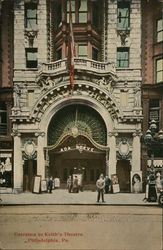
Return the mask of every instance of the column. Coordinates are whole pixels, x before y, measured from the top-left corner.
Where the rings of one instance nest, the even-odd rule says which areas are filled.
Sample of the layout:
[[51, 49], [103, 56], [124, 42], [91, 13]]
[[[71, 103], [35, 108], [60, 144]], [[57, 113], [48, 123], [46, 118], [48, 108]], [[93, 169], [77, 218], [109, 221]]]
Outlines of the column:
[[37, 174], [42, 176], [43, 180], [45, 177], [45, 166], [44, 151], [44, 138], [45, 140], [44, 135], [46, 134], [42, 133], [40, 135], [39, 133], [38, 140], [37, 156]]
[[109, 168], [108, 173], [110, 178], [112, 174], [116, 174], [116, 133], [109, 133], [109, 138], [110, 136], [108, 143], [109, 148], [110, 146], [109, 159]]
[[132, 171], [140, 171], [141, 169], [141, 149], [140, 138], [141, 134], [139, 133], [134, 133], [133, 136], [133, 144], [132, 159]]
[[23, 164], [22, 160], [21, 143], [21, 136], [18, 132], [14, 137], [14, 191], [17, 192], [22, 192], [23, 190]]

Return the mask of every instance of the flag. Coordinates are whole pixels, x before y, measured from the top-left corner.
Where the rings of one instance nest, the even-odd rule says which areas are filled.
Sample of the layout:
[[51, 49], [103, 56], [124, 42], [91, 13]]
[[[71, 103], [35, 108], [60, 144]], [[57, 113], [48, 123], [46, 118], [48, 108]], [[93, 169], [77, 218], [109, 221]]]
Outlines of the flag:
[[70, 76], [70, 81], [72, 90], [74, 90], [74, 54], [75, 50], [74, 41], [73, 31], [72, 22], [72, 15], [71, 0], [69, 3], [69, 33], [68, 50], [68, 69]]

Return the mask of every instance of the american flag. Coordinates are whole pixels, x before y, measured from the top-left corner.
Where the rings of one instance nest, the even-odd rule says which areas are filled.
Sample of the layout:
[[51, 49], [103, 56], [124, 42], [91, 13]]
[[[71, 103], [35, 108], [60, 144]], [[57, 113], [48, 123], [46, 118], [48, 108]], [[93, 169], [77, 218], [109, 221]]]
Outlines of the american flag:
[[71, 0], [69, 3], [69, 30], [70, 28], [69, 33], [68, 50], [68, 69], [70, 76], [70, 80], [72, 91], [74, 90], [74, 57], [75, 51], [74, 38], [73, 34], [72, 19], [72, 13]]

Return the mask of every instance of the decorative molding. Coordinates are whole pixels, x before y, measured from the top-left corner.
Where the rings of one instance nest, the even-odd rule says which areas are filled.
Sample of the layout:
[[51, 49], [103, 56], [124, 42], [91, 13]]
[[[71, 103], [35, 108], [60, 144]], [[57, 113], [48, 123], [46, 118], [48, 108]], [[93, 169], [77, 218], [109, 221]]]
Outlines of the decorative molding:
[[25, 29], [25, 35], [28, 40], [29, 44], [29, 47], [33, 47], [35, 37], [37, 37], [37, 34], [38, 30], [31, 30]]
[[[87, 98], [91, 98], [97, 101], [105, 108], [106, 108], [110, 115], [113, 120], [123, 116], [123, 115], [119, 108], [118, 109], [118, 105], [114, 99], [113, 95], [105, 88], [101, 88], [98, 84], [89, 83], [85, 84], [86, 83], [80, 83], [79, 80], [75, 86], [75, 91], [73, 92], [73, 96], [78, 96], [79, 95], [84, 96]], [[56, 102], [64, 98], [68, 98], [72, 96], [71, 88], [69, 83], [65, 84], [65, 83], [57, 87], [58, 86], [51, 87], [51, 89], [46, 91], [39, 100], [34, 107], [31, 113], [30, 118], [33, 122], [37, 121], [39, 122], [40, 121], [42, 116], [45, 112], [47, 108]], [[41, 81], [46, 81], [41, 78]], [[54, 80], [49, 80], [53, 82], [54, 84]]]
[[21, 133], [20, 132], [19, 133], [17, 129], [13, 129], [11, 135], [11, 136], [15, 137], [16, 136], [21, 137]]
[[143, 134], [141, 130], [137, 130], [133, 133], [133, 137], [137, 137], [135, 136], [141, 137]]
[[128, 30], [117, 30], [117, 33], [120, 37], [121, 41], [121, 45], [124, 46], [125, 46], [127, 41], [126, 40], [130, 33], [130, 31]]
[[36, 155], [36, 151], [35, 144], [33, 141], [34, 140], [29, 140], [25, 143], [24, 148], [24, 152], [26, 156], [26, 158], [30, 159], [34, 159], [32, 158], [36, 156], [33, 155]]

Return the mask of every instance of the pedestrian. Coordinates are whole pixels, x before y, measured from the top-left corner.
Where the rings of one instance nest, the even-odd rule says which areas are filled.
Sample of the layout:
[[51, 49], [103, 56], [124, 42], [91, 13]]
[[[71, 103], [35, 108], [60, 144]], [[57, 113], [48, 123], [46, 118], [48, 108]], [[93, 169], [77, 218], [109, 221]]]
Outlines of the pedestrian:
[[103, 174], [102, 173], [96, 183], [97, 190], [98, 192], [97, 198], [97, 202], [99, 202], [100, 198], [101, 195], [102, 201], [103, 203], [104, 201], [104, 196], [105, 182]]
[[51, 176], [48, 182], [48, 187], [49, 193], [52, 193], [53, 182], [53, 178]]
[[73, 193], [78, 193], [79, 191], [78, 178], [79, 177], [75, 176], [73, 182]]
[[109, 193], [109, 188], [111, 184], [111, 181], [109, 177], [107, 176], [109, 175], [106, 175], [105, 180], [105, 193]]
[[68, 192], [71, 193], [73, 184], [71, 175], [70, 174], [67, 180], [67, 184]]

